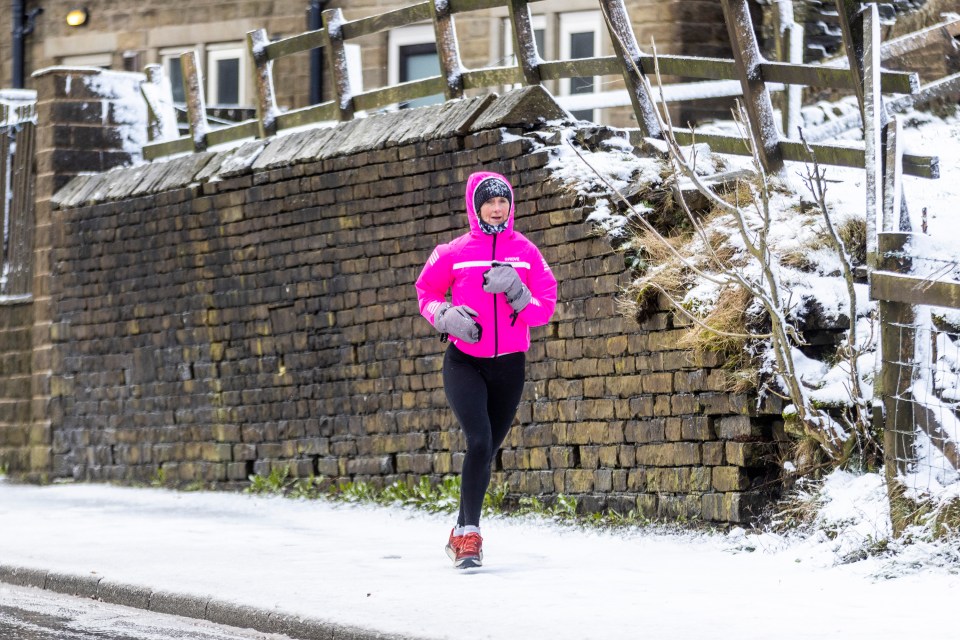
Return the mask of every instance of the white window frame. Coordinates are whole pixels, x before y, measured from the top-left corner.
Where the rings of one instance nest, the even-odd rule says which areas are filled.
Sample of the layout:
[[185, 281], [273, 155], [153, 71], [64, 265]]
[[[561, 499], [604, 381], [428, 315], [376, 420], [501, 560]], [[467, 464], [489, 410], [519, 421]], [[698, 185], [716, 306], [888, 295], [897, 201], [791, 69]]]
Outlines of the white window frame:
[[218, 72], [216, 63], [221, 60], [234, 59], [239, 59], [238, 72], [238, 106], [248, 106], [252, 104], [249, 93], [249, 71], [248, 54], [245, 46], [241, 43], [235, 42], [231, 43], [211, 44], [206, 46], [206, 91], [205, 98], [208, 105], [221, 105], [217, 91]]
[[394, 86], [400, 83], [400, 48], [404, 46], [430, 44], [436, 45], [436, 33], [432, 24], [416, 25], [391, 29], [388, 36], [388, 86]]
[[[592, 31], [594, 35], [594, 57], [601, 56], [601, 36], [603, 24], [600, 11], [565, 12], [559, 15], [559, 60], [570, 60], [571, 52], [570, 36], [574, 33], [579, 33]], [[560, 95], [570, 95], [571, 79], [565, 78], [560, 80]], [[594, 93], [599, 93], [597, 89], [600, 85], [600, 78], [594, 75]], [[593, 109], [592, 119], [596, 122], [596, 109]]]
[[347, 65], [348, 76], [350, 78], [351, 90], [354, 94], [363, 93], [363, 77], [362, 54], [361, 45], [345, 43], [344, 47]]

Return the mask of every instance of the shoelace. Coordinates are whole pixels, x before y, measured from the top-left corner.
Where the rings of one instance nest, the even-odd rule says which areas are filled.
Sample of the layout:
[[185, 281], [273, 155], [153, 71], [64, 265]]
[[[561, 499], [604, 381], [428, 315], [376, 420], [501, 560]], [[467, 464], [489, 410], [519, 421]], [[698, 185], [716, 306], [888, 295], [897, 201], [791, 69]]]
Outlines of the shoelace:
[[459, 547], [459, 551], [458, 556], [464, 556], [466, 557], [479, 555], [482, 543], [482, 539], [480, 535], [475, 533], [469, 533], [464, 535]]

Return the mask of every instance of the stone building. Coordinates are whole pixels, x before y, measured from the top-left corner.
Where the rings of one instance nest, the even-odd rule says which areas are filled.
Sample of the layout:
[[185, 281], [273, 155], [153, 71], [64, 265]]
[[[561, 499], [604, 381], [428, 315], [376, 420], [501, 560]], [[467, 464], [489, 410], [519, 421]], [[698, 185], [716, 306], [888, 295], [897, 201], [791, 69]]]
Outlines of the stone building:
[[[404, 0], [320, 0], [308, 2], [246, 0], [228, 3], [203, 0], [187, 3], [159, 0], [144, 6], [134, 1], [86, 1], [80, 26], [69, 26], [67, 17], [78, 5], [60, 0], [28, 0], [22, 3], [25, 15], [43, 9], [32, 21], [33, 31], [24, 37], [25, 86], [32, 88], [31, 72], [51, 66], [88, 66], [138, 72], [148, 63], [162, 63], [173, 81], [175, 99], [181, 100], [179, 55], [190, 49], [197, 50], [205, 76], [207, 105], [223, 107], [253, 107], [253, 89], [245, 43], [246, 32], [263, 27], [272, 39], [295, 35], [318, 25], [320, 9], [342, 9], [348, 21], [415, 4]], [[710, 0], [626, 0], [638, 41], [646, 47], [654, 37], [660, 52], [709, 56], [730, 55], [720, 3]], [[347, 45], [355, 85], [361, 76], [363, 91], [437, 73], [436, 43], [431, 23], [396, 28]], [[529, 3], [542, 59], [552, 60], [611, 54], [611, 45], [597, 0], [548, 0]], [[461, 57], [468, 68], [508, 64], [513, 54], [507, 8], [502, 7], [455, 15]], [[323, 56], [303, 53], [279, 60], [274, 68], [279, 106], [296, 108], [331, 98], [330, 79]], [[617, 78], [601, 77], [554, 82], [548, 88], [556, 95], [615, 92], [623, 87]], [[0, 48], [0, 87], [12, 86], [12, 47]], [[603, 122], [625, 117], [630, 109], [608, 110], [578, 109], [578, 115]], [[0, 17], [0, 31], [11, 33], [11, 15], [5, 12]], [[628, 106], [627, 98], [615, 94], [600, 101]]]

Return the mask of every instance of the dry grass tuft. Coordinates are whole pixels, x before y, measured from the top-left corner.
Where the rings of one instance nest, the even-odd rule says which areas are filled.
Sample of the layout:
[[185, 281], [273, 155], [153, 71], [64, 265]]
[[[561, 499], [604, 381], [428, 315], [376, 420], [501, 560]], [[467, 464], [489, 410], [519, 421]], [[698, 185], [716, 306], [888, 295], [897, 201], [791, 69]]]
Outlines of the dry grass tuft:
[[858, 217], [853, 218], [848, 218], [837, 227], [837, 234], [845, 246], [853, 265], [862, 265], [866, 263], [866, 249], [867, 239], [866, 220]]

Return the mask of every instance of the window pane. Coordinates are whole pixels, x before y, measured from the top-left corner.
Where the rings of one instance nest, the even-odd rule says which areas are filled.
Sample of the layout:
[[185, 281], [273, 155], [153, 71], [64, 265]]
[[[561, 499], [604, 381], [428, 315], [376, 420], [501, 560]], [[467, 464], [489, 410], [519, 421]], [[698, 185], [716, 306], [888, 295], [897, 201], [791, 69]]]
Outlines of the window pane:
[[[570, 42], [571, 58], [576, 59], [593, 57], [594, 53], [594, 32], [570, 33]], [[570, 85], [570, 94], [577, 94], [592, 93], [594, 90], [594, 77], [581, 77], [579, 78], [571, 78]]]
[[[426, 44], [409, 45], [399, 47], [400, 65], [400, 83], [440, 75], [440, 66], [435, 44], [425, 43]], [[438, 94], [405, 102], [402, 107], [407, 108], [418, 107], [443, 102], [443, 94]]]
[[538, 53], [542, 59], [545, 55], [545, 29], [534, 29], [534, 33], [535, 41]]
[[572, 59], [588, 58], [594, 56], [594, 32], [582, 32], [580, 33], [570, 33], [571, 55]]
[[226, 58], [217, 60], [217, 94], [216, 98], [218, 104], [239, 104], [239, 74], [240, 60], [237, 58]]
[[183, 86], [183, 81], [181, 61], [179, 57], [173, 57], [167, 59], [167, 73], [170, 81], [172, 92], [172, 98], [174, 102], [181, 103], [185, 102], [185, 94]]

